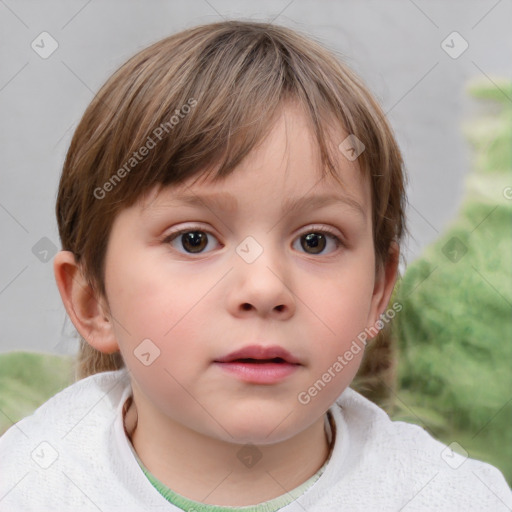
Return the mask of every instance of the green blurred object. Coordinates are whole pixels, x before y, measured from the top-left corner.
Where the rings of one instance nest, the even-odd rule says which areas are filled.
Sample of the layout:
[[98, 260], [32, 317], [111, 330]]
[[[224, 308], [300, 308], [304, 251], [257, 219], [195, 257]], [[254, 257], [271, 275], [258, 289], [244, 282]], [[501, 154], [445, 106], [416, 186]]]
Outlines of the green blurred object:
[[14, 423], [31, 413], [52, 396], [69, 385], [74, 381], [74, 366], [72, 357], [21, 351], [0, 354], [0, 435]]
[[466, 125], [463, 130], [474, 149], [474, 170], [467, 177], [465, 194], [459, 214], [443, 235], [424, 251], [420, 258], [410, 264], [395, 291], [395, 299], [403, 304], [403, 310], [396, 318], [395, 327], [399, 345], [398, 390], [393, 417], [421, 425], [446, 444], [455, 442], [472, 457], [491, 463], [501, 470], [511, 485], [512, 481], [512, 195], [512, 82], [494, 80], [495, 85], [487, 81], [470, 83], [469, 94], [477, 100], [482, 115]]

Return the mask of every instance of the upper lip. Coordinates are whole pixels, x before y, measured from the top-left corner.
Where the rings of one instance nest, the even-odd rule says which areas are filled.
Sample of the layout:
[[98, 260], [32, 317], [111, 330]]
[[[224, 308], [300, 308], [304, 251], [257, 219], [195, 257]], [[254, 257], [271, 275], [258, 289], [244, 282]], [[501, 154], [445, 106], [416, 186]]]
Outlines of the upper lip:
[[242, 359], [253, 359], [262, 360], [281, 359], [290, 364], [300, 364], [300, 361], [285, 349], [279, 346], [250, 345], [230, 353], [221, 358], [214, 361], [224, 363]]

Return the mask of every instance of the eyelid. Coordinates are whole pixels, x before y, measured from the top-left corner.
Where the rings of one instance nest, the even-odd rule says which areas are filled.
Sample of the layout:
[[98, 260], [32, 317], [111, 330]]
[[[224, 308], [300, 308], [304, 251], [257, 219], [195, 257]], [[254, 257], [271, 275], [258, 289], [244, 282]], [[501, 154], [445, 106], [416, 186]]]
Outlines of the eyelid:
[[162, 241], [164, 243], [168, 242], [180, 235], [187, 232], [196, 231], [200, 231], [208, 234], [213, 236], [218, 239], [217, 235], [211, 230], [199, 224], [193, 224], [186, 226], [181, 227], [176, 229], [165, 234]]
[[[306, 225], [299, 229], [296, 236], [307, 233], [312, 232], [319, 232], [326, 233], [338, 238], [342, 241], [344, 237], [339, 231], [334, 229], [329, 226], [314, 224], [309, 224], [311, 225]], [[191, 225], [176, 229], [166, 234], [163, 241], [169, 240], [171, 237], [176, 236], [185, 232], [194, 231], [202, 231], [213, 236], [218, 237], [210, 229], [206, 228], [199, 224], [193, 224]]]
[[337, 230], [329, 226], [316, 224], [309, 224], [300, 229], [299, 233], [319, 232], [326, 233], [330, 234], [336, 237], [341, 239], [342, 237], [341, 233]]

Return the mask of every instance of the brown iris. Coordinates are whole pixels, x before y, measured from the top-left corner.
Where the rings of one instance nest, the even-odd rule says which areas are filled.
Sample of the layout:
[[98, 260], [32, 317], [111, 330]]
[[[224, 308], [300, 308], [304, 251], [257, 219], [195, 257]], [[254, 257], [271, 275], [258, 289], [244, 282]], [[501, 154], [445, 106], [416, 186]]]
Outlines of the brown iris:
[[208, 242], [207, 235], [206, 233], [199, 231], [190, 231], [181, 235], [182, 239], [183, 247], [189, 252], [194, 253], [198, 253], [202, 251], [206, 246]]
[[306, 250], [313, 250], [312, 254], [317, 254], [322, 252], [325, 248], [326, 243], [326, 239], [325, 235], [318, 233], [309, 233], [301, 238], [301, 246]]

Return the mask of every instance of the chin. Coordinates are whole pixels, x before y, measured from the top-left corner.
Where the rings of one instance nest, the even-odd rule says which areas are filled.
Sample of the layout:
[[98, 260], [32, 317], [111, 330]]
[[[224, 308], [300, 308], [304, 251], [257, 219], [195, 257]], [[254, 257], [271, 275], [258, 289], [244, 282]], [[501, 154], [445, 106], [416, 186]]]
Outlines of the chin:
[[297, 422], [298, 419], [296, 415], [282, 408], [278, 411], [254, 411], [243, 414], [232, 414], [222, 425], [229, 433], [222, 429], [219, 431], [224, 441], [237, 444], [270, 445], [288, 440], [309, 425], [305, 424], [302, 429]]

